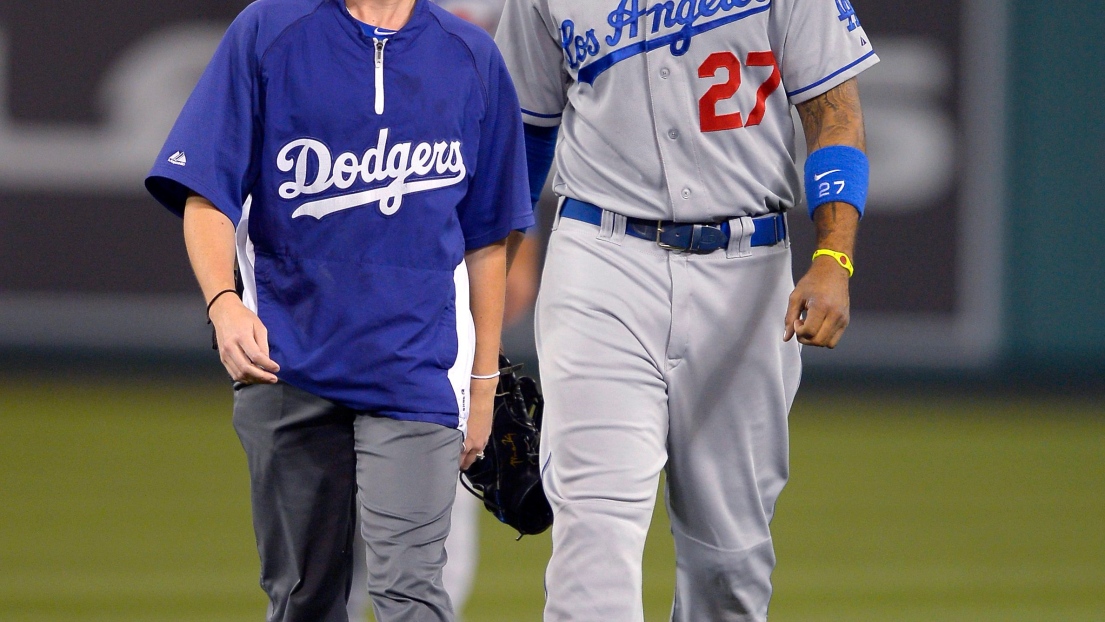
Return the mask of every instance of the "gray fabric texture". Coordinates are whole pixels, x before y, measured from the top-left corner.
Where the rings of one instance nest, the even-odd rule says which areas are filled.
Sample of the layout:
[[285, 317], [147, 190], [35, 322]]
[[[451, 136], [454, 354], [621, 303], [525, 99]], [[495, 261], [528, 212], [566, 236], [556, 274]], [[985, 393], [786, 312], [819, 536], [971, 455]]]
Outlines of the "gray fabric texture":
[[774, 562], [769, 527], [776, 500], [788, 477], [787, 417], [800, 377], [799, 344], [782, 340], [787, 299], [793, 287], [788, 245], [751, 248], [748, 257], [728, 257], [722, 250], [706, 255], [671, 253], [648, 241], [625, 236], [618, 245], [602, 238], [599, 227], [561, 218], [551, 239], [536, 316], [538, 345], [546, 404], [541, 450], [544, 485], [554, 512], [553, 551], [546, 575], [546, 622], [590, 620], [642, 622], [641, 561], [661, 470], [667, 470], [667, 498], [679, 564], [673, 621], [765, 621]]
[[454, 614], [440, 579], [462, 440], [461, 431], [427, 423], [401, 421], [359, 413], [280, 382], [275, 385], [239, 385], [235, 388], [234, 425], [245, 451], [250, 473], [253, 520], [261, 566], [261, 585], [269, 597], [268, 622], [346, 622], [354, 554], [353, 545], [358, 503], [362, 514], [361, 532], [367, 542], [370, 592], [378, 622], [451, 622]]

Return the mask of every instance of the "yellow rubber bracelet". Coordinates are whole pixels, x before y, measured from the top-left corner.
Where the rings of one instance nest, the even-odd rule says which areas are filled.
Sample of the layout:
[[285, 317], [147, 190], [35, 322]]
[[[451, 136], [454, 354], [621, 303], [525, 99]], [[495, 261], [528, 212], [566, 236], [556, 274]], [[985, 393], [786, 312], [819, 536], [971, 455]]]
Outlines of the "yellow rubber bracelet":
[[835, 259], [848, 273], [849, 278], [851, 278], [854, 272], [853, 264], [847, 254], [827, 249], [818, 249], [813, 254], [813, 260], [820, 256], [829, 256]]

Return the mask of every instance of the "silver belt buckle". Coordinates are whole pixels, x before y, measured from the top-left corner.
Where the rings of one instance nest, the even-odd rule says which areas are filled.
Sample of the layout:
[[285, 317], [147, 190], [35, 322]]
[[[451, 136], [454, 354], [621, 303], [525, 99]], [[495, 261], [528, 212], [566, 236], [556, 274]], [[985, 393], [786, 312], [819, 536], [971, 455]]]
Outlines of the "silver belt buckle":
[[665, 243], [661, 241], [661, 235], [664, 231], [662, 226], [663, 222], [662, 220], [657, 220], [655, 242], [660, 248], [669, 251], [677, 251], [684, 250], [680, 247], [674, 246]]
[[676, 252], [683, 252], [698, 253], [701, 251], [697, 247], [701, 241], [703, 229], [719, 229], [721, 228], [713, 225], [697, 223], [689, 224], [691, 228], [691, 235], [687, 245], [678, 246], [667, 244], [661, 241], [660, 237], [663, 232], [661, 225], [663, 221], [657, 221], [657, 232], [656, 241], [657, 245], [666, 250]]

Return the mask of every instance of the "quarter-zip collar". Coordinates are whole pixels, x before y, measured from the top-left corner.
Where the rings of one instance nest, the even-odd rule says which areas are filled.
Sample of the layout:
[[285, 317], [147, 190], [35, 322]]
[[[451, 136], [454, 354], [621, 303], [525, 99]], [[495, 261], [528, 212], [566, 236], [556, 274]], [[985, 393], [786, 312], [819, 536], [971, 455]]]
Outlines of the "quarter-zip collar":
[[[390, 55], [400, 51], [411, 44], [433, 19], [427, 6], [428, 0], [416, 0], [410, 19], [401, 29], [388, 37], [387, 50]], [[361, 28], [361, 22], [352, 16], [345, 4], [345, 0], [327, 0], [337, 7], [342, 19], [339, 20], [347, 33], [371, 51], [375, 56], [376, 46], [372, 37], [365, 34]]]
[[374, 50], [375, 99], [375, 114], [380, 115], [384, 114], [385, 100], [384, 59], [384, 49], [390, 38], [385, 37], [383, 38], [373, 38]]
[[401, 29], [384, 36], [374, 35], [367, 32], [362, 22], [351, 15], [344, 0], [328, 0], [339, 9], [341, 26], [361, 46], [366, 49], [372, 65], [375, 88], [374, 111], [377, 116], [384, 114], [386, 105], [385, 62], [385, 47], [388, 58], [394, 58], [394, 54], [404, 52], [433, 19], [426, 5], [428, 0], [416, 0], [409, 20]]

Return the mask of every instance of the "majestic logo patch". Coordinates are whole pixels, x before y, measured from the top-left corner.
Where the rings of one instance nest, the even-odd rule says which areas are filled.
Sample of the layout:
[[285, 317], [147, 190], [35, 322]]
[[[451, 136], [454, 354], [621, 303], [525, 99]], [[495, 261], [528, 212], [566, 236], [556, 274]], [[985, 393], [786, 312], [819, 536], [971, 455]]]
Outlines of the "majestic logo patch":
[[[286, 145], [278, 154], [277, 165], [281, 172], [294, 172], [295, 178], [280, 185], [279, 194], [282, 199], [293, 200], [301, 196], [317, 195], [333, 188], [344, 190], [351, 188], [358, 178], [365, 184], [390, 181], [385, 185], [358, 192], [325, 198], [303, 203], [292, 214], [293, 218], [308, 216], [320, 219], [334, 213], [378, 202], [381, 213], [389, 217], [399, 210], [406, 195], [443, 188], [461, 183], [467, 174], [460, 141], [415, 144], [411, 142], [397, 143], [388, 147], [389, 128], [382, 128], [376, 145], [360, 156], [351, 152], [342, 153], [335, 158], [324, 143], [311, 138], [298, 139]], [[313, 179], [307, 180], [313, 165], [318, 167]]]

